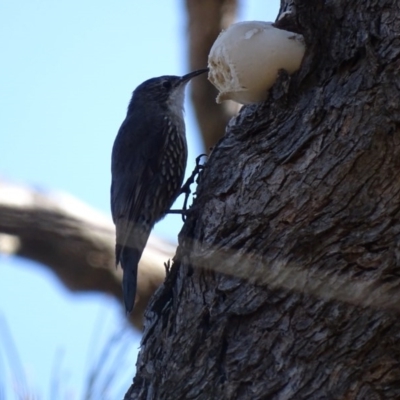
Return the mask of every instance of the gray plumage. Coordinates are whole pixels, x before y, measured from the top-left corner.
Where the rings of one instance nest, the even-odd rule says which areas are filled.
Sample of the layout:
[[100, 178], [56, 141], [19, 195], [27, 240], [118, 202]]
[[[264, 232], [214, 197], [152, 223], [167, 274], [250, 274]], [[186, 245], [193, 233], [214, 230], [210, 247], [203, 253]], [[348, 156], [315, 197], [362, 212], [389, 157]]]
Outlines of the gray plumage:
[[138, 263], [154, 224], [166, 214], [179, 194], [185, 172], [187, 157], [187, 148], [183, 115], [184, 90], [187, 82], [192, 78], [208, 70], [204, 69], [190, 73], [182, 77], [174, 76], [164, 76], [147, 80], [135, 89], [128, 107], [127, 115], [118, 132], [112, 151], [112, 161], [111, 208], [113, 220], [116, 226], [116, 264], [120, 263], [123, 270], [123, 294], [126, 311], [131, 312], [135, 301]]

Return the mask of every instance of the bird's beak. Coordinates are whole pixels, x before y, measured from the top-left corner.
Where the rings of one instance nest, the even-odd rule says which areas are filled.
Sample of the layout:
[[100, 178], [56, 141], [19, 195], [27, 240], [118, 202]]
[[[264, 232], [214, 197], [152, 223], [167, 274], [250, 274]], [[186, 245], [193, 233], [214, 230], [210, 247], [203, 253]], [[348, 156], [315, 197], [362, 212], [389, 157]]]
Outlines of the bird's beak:
[[186, 83], [188, 82], [193, 78], [201, 74], [208, 72], [210, 70], [207, 68], [203, 69], [202, 69], [191, 72], [181, 77], [180, 83]]

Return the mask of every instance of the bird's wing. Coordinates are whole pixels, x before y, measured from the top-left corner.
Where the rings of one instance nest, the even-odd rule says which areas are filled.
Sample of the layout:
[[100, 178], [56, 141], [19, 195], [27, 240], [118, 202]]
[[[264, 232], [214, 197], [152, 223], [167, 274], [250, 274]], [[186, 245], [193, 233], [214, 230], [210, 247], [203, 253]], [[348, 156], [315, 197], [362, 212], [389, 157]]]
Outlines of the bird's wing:
[[165, 144], [164, 135], [151, 135], [152, 132], [163, 131], [162, 123], [152, 116], [148, 117], [134, 112], [126, 118], [119, 131], [113, 148], [112, 163], [111, 210], [117, 233], [117, 244], [116, 257], [118, 263], [121, 249], [126, 246], [140, 248], [144, 246], [151, 229], [150, 222], [145, 220], [143, 209], [146, 205], [146, 197], [153, 182], [156, 174], [160, 167], [160, 155]]

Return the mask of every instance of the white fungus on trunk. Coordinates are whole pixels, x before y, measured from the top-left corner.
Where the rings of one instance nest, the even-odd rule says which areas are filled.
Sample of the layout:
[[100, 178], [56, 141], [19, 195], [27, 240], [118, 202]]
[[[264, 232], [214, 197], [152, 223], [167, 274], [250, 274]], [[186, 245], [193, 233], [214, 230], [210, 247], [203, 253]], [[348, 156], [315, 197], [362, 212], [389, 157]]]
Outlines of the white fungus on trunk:
[[266, 99], [268, 95], [268, 91], [276, 81], [279, 69], [284, 69], [291, 75], [299, 69], [305, 52], [305, 46], [303, 36], [292, 32], [275, 28], [271, 22], [255, 21], [247, 21], [234, 24], [220, 34], [211, 48], [208, 60], [209, 73], [208, 79], [220, 92], [216, 99], [218, 103], [230, 99], [242, 104], [247, 104], [260, 102]]

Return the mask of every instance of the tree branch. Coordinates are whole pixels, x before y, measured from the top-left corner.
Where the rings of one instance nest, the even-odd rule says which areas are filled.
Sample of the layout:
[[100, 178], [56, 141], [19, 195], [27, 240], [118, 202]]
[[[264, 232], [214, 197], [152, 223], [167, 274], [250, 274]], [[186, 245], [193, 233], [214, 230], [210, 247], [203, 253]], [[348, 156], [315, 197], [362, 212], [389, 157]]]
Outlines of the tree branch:
[[[186, 7], [188, 15], [188, 31], [189, 35], [188, 48], [190, 68], [192, 70], [203, 68], [207, 65], [209, 52], [212, 45], [221, 31], [226, 28], [235, 21], [238, 4], [237, 0], [186, 0]], [[192, 81], [191, 86], [191, 96], [205, 147], [207, 152], [224, 134], [226, 125], [229, 120], [239, 109], [238, 105], [231, 101], [225, 102], [220, 105], [216, 104], [217, 91], [207, 80], [205, 76]]]
[[[115, 268], [114, 253], [115, 233], [114, 226], [109, 218], [89, 207], [71, 196], [64, 194], [52, 194], [0, 181], [0, 233], [0, 251], [19, 256], [35, 261], [50, 269], [70, 291], [94, 291], [106, 293], [113, 296], [121, 303], [121, 287], [122, 271]], [[150, 297], [163, 281], [165, 276], [164, 262], [174, 254], [175, 247], [152, 236], [149, 241], [139, 264], [138, 279], [137, 302], [129, 320], [139, 329], [142, 325], [142, 315]]]

